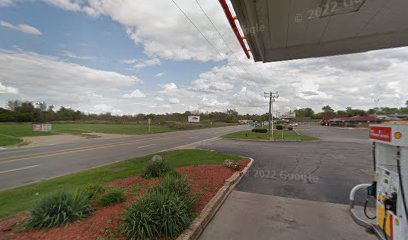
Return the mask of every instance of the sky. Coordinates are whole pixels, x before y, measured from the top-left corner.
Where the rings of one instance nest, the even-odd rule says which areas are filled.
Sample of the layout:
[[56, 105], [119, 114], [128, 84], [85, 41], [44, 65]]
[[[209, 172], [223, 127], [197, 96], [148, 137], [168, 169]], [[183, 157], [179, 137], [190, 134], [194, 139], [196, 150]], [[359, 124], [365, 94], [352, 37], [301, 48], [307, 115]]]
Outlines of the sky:
[[[217, 1], [191, 0], [174, 0], [212, 44], [210, 45], [171, 0], [0, 0], [0, 106], [5, 106], [8, 100], [17, 99], [51, 104], [57, 107], [64, 106], [90, 113], [110, 112], [117, 115], [145, 113], [165, 113], [191, 111], [222, 111], [234, 109], [241, 113], [260, 114], [268, 112], [268, 102], [264, 97], [264, 91], [280, 91], [275, 107], [280, 114], [300, 108], [311, 107], [317, 112], [326, 104], [337, 110], [349, 107], [367, 109], [375, 107], [375, 99], [380, 99], [379, 106], [403, 107], [408, 96], [408, 48], [397, 48], [356, 54], [268, 63], [256, 63], [246, 58], [235, 37], [220, 6]], [[217, 32], [200, 8], [198, 1], [220, 33]]]

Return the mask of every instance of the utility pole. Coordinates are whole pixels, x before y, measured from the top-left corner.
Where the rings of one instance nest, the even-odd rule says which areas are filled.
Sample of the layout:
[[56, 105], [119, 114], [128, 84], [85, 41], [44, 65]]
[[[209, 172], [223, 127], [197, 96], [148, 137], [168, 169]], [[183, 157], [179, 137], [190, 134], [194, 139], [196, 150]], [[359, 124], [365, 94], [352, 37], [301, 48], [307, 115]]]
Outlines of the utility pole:
[[269, 93], [264, 93], [265, 98], [268, 98], [269, 96], [269, 118], [268, 116], [269, 124], [268, 128], [269, 137], [270, 141], [273, 137], [273, 132], [274, 128], [273, 123], [273, 101], [274, 103], [276, 99], [279, 98], [279, 94], [278, 92], [274, 92], [270, 91]]
[[380, 99], [378, 98], [376, 99], [374, 99], [375, 105], [375, 114], [377, 114], [379, 110], [379, 105]]

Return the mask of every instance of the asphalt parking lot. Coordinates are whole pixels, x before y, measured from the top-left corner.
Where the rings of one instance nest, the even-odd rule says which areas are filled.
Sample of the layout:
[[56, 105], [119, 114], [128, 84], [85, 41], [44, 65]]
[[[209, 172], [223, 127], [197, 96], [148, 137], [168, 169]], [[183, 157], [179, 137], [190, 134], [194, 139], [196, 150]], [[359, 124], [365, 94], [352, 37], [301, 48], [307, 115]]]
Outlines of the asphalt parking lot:
[[[358, 184], [371, 182], [373, 178], [373, 169], [371, 155], [371, 144], [368, 138], [368, 129], [340, 129], [328, 127], [303, 125], [296, 129], [299, 133], [320, 138], [318, 142], [262, 142], [231, 140], [220, 140], [207, 143], [199, 147], [223, 152], [251, 157], [255, 160], [248, 174], [244, 177], [231, 194], [200, 237], [201, 240], [212, 239], [293, 239], [359, 239], [370, 240], [375, 238], [353, 222], [348, 211], [348, 198], [351, 188]], [[359, 196], [359, 205], [363, 203], [364, 198], [363, 193]]]
[[324, 202], [348, 204], [348, 195], [352, 187], [361, 183], [371, 182], [373, 178], [373, 171], [371, 155], [371, 145], [368, 139], [368, 129], [356, 130], [342, 129], [314, 126], [307, 127], [300, 127], [299, 132], [308, 135], [318, 137], [322, 141], [314, 142], [260, 142], [225, 140], [221, 140], [202, 147], [228, 153], [252, 157], [256, 160], [248, 173], [240, 182], [236, 190], [245, 192], [256, 193]]

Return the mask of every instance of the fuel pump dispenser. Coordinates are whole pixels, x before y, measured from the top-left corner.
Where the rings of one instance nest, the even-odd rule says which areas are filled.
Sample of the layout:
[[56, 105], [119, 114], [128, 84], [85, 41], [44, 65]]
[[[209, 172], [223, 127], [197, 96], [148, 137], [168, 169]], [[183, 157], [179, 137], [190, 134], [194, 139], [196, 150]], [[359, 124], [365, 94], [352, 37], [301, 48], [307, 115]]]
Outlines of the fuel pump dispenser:
[[[372, 142], [373, 159], [375, 174], [374, 182], [370, 184], [360, 184], [353, 188], [350, 194], [350, 208], [353, 219], [360, 225], [366, 227], [376, 234], [379, 239], [386, 240], [408, 240], [408, 223], [407, 219], [408, 213], [407, 207], [408, 187], [408, 125], [371, 125], [369, 135]], [[354, 196], [357, 190], [367, 189], [367, 200], [364, 209], [365, 217], [360, 217], [354, 206]], [[369, 216], [366, 211], [368, 200], [375, 201], [376, 207], [376, 216]]]

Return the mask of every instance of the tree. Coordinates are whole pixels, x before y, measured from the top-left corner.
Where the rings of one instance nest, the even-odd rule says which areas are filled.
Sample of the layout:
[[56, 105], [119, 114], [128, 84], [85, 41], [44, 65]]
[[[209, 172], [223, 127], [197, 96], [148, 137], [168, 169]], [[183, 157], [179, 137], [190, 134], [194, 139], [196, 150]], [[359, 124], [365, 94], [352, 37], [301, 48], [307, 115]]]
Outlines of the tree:
[[295, 110], [296, 116], [298, 118], [311, 118], [314, 114], [314, 113], [313, 109], [309, 108], [301, 108], [303, 109], [299, 109]]
[[333, 114], [336, 112], [328, 105], [327, 105], [322, 108], [322, 109], [324, 113], [329, 113]]
[[364, 110], [358, 109], [354, 109], [351, 107], [347, 107], [346, 112], [347, 116], [351, 117], [354, 116], [363, 116], [367, 115], [367, 112]]
[[347, 116], [348, 115], [347, 111], [342, 110], [338, 110], [336, 113], [336, 115], [342, 117], [343, 116]]
[[373, 114], [376, 114], [378, 111], [378, 109], [374, 108], [375, 109], [370, 109], [366, 112], [371, 115]]
[[18, 100], [9, 100], [7, 103], [7, 108], [12, 111], [15, 111], [16, 108], [21, 105], [21, 102]]

